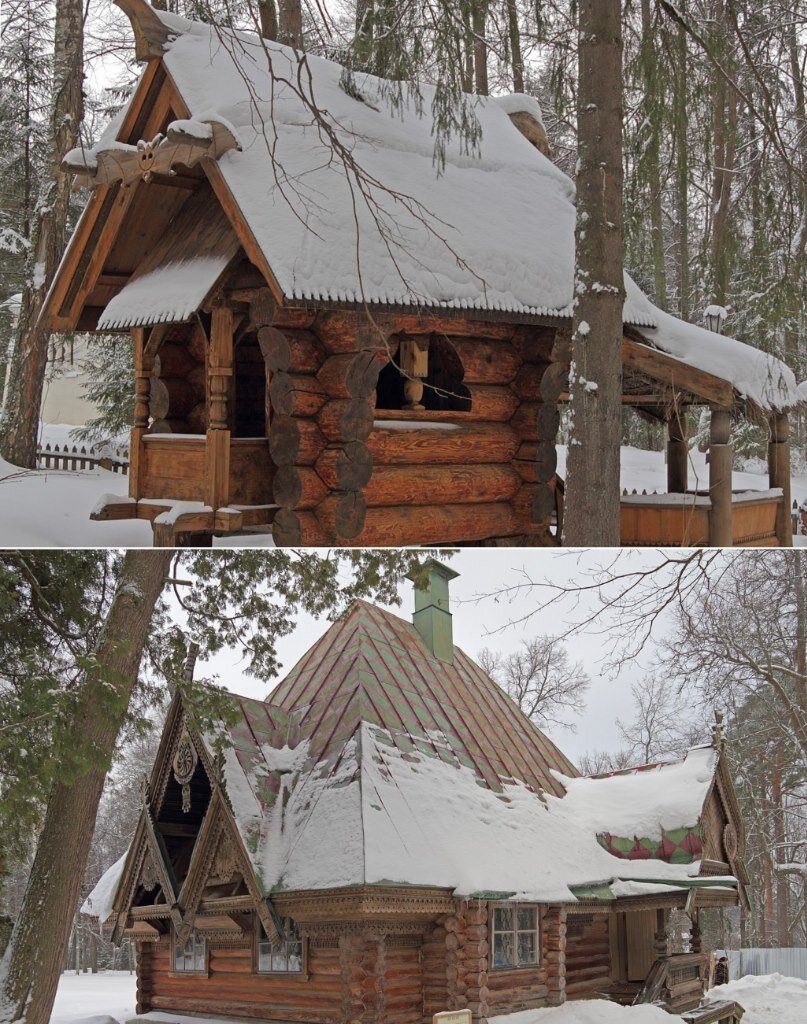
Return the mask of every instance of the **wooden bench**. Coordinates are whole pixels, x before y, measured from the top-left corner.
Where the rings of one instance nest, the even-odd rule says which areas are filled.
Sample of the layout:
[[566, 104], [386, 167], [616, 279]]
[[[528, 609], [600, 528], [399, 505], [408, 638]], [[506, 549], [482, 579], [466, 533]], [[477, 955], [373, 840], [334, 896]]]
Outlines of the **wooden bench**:
[[745, 1012], [743, 1006], [732, 1000], [718, 1000], [681, 1014], [683, 1020], [690, 1024], [739, 1024]]

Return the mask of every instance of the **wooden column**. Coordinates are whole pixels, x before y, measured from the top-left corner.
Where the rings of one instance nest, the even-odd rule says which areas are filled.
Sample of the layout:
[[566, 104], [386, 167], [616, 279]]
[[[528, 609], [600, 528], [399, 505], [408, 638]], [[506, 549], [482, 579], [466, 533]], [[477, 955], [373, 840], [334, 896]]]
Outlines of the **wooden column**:
[[567, 911], [565, 907], [551, 906], [544, 910], [541, 926], [544, 961], [547, 973], [548, 994], [547, 1001], [549, 1005], [560, 1005], [566, 1001], [566, 926]]
[[129, 496], [137, 500], [143, 496], [141, 493], [143, 438], [149, 426], [150, 411], [149, 406], [151, 387], [151, 377], [153, 370], [153, 356], [146, 351], [146, 329], [142, 327], [132, 329], [134, 348], [135, 403], [134, 416], [134, 423], [130, 439]]
[[775, 413], [770, 416], [770, 438], [768, 450], [769, 484], [770, 488], [781, 488], [783, 493], [783, 501], [777, 511], [776, 534], [781, 547], [792, 547], [791, 490], [790, 452], [789, 437], [789, 421], [787, 413]]
[[667, 423], [668, 432], [667, 453], [667, 492], [671, 494], [676, 493], [686, 493], [688, 482], [688, 448], [686, 434], [686, 424], [683, 410], [675, 409], [672, 416]]
[[709, 544], [714, 547], [731, 547], [733, 542], [732, 521], [732, 473], [733, 451], [730, 441], [731, 425], [731, 415], [727, 409], [713, 407], [711, 411], [711, 420], [709, 458], [709, 489], [711, 504], [709, 523]]
[[663, 908], [656, 911], [656, 929], [654, 937], [654, 952], [657, 959], [662, 959], [668, 956], [668, 948], [666, 922], [666, 912]]
[[233, 371], [233, 312], [228, 306], [215, 306], [212, 311], [212, 319], [208, 368], [209, 419], [206, 440], [206, 503], [215, 510], [228, 504], [229, 497], [230, 434], [228, 416], [228, 399]]

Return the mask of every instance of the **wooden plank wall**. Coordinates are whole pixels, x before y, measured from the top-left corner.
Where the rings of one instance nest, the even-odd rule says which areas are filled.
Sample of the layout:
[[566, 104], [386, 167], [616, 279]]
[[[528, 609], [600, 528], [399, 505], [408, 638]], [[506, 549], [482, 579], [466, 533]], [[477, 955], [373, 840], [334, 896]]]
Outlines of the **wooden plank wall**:
[[566, 947], [566, 995], [568, 999], [590, 998], [609, 984], [611, 972], [610, 965], [609, 916], [605, 914], [569, 915], [567, 922]]

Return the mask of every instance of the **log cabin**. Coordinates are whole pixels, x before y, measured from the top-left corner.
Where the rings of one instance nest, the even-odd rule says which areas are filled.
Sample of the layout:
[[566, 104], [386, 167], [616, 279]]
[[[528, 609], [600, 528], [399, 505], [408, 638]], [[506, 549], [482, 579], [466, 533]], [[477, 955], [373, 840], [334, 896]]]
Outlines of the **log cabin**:
[[[453, 640], [448, 596], [452, 570], [432, 559], [417, 584], [412, 622], [360, 600], [323, 634], [264, 702], [230, 694], [231, 714], [219, 730], [199, 731], [180, 694], [174, 695], [129, 851], [100, 880], [82, 908], [111, 927], [116, 942], [130, 935], [137, 945], [137, 1009], [317, 1024], [418, 1024], [445, 1010], [470, 1009], [475, 1021], [585, 998], [663, 1002], [674, 1013], [698, 1007], [704, 986], [699, 913], [745, 902], [744, 830], [719, 734], [680, 760], [587, 779]], [[685, 950], [671, 944], [673, 912], [686, 912], [689, 932]]]
[[[133, 334], [135, 403], [128, 496], [102, 500], [92, 518], [150, 519], [156, 544], [209, 543], [212, 534], [271, 531], [278, 545], [555, 544], [560, 538], [563, 483], [557, 472], [556, 437], [568, 389], [574, 280], [574, 185], [551, 161], [539, 107], [530, 96], [465, 97], [465, 113], [479, 129], [476, 151], [456, 134], [441, 145], [439, 175], [430, 115], [433, 87], [404, 88], [259, 38], [155, 10], [143, 0], [115, 0], [130, 18], [143, 73], [129, 102], [94, 146], [68, 152], [62, 166], [92, 193], [47, 297], [43, 315], [51, 329]], [[776, 358], [657, 310], [626, 274], [623, 403], [669, 426], [668, 496], [623, 502], [622, 532], [624, 544], [789, 544], [791, 540], [788, 414], [804, 397], [790, 369]], [[750, 416], [768, 431], [770, 490], [732, 494], [730, 426], [737, 416]], [[712, 416], [709, 480], [689, 487], [685, 412], [706, 405]]]

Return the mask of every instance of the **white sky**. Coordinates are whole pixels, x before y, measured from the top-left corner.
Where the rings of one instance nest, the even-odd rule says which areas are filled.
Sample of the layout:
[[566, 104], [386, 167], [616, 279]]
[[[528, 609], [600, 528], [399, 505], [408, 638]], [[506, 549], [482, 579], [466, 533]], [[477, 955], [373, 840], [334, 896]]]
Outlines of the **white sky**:
[[[555, 605], [534, 616], [528, 623], [510, 626], [510, 622], [535, 607], [537, 598], [523, 596], [516, 602], [480, 596], [523, 580], [524, 571], [534, 580], [547, 579], [562, 583], [581, 578], [584, 571], [613, 560], [614, 551], [555, 551], [544, 549], [465, 549], [448, 562], [461, 575], [451, 583], [454, 641], [473, 658], [483, 646], [507, 652], [516, 649], [523, 638], [536, 635], [557, 635], [586, 617], [586, 611], [596, 607], [596, 599], [587, 599], [572, 611]], [[584, 715], [576, 720], [577, 732], [556, 728], [544, 730], [574, 762], [587, 749], [615, 749], [620, 746], [615, 718], [631, 718], [631, 683], [652, 665], [653, 649], [649, 644], [638, 663], [632, 663], [615, 678], [604, 674], [602, 663], [607, 638], [590, 628], [568, 641], [570, 656], [582, 662], [591, 680]], [[227, 650], [207, 662], [199, 662], [197, 676], [217, 676], [219, 683], [234, 692], [265, 700], [267, 687], [245, 674], [238, 654]], [[277, 644], [282, 667], [280, 679], [330, 625], [326, 619], [316, 620], [301, 613], [296, 631]], [[399, 588], [402, 604], [389, 610], [409, 619], [414, 606], [413, 585], [407, 582]], [[620, 566], [656, 563], [657, 552], [630, 551], [622, 553]]]

